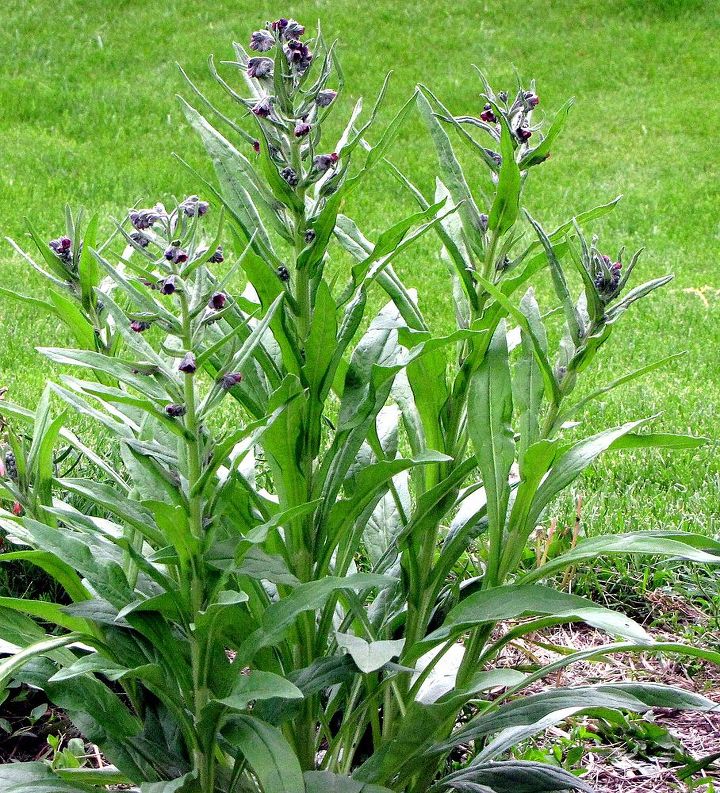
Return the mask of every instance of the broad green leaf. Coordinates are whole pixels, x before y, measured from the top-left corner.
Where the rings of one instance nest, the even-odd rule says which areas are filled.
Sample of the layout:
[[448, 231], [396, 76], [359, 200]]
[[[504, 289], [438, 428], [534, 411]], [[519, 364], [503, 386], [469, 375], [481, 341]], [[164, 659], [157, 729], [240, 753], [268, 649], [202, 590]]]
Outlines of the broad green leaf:
[[556, 114], [550, 127], [546, 135], [539, 145], [529, 150], [522, 158], [520, 162], [520, 169], [525, 169], [541, 163], [548, 158], [551, 152], [551, 148], [555, 140], [563, 129], [570, 111], [574, 103], [574, 99], [570, 98]]
[[520, 170], [515, 158], [512, 134], [501, 116], [502, 121], [501, 138], [501, 147], [502, 163], [500, 167], [497, 187], [495, 196], [488, 220], [488, 229], [499, 235], [505, 234], [516, 222], [519, 212], [519, 203], [521, 188], [521, 179]]
[[11, 763], [0, 765], [0, 787], [4, 793], [92, 793], [98, 789], [94, 787], [76, 782], [65, 781], [58, 777], [46, 763], [40, 762], [29, 762], [27, 763]]
[[515, 760], [511, 759], [500, 762], [487, 762], [474, 765], [448, 775], [439, 781], [449, 789], [470, 793], [529, 793], [576, 790], [585, 793], [594, 793], [594, 789], [586, 782], [563, 768], [558, 768], [546, 763]]
[[393, 793], [387, 788], [361, 782], [350, 777], [336, 774], [326, 771], [307, 771], [304, 775], [306, 793]]
[[358, 668], [366, 675], [380, 669], [393, 658], [401, 654], [405, 639], [393, 640], [381, 640], [368, 642], [360, 637], [338, 631], [335, 635], [339, 647], [344, 648], [350, 654]]
[[0, 663], [0, 692], [4, 690], [14, 673], [35, 657], [44, 655], [52, 651], [66, 646], [82, 639], [82, 634], [71, 633], [56, 637], [48, 637], [23, 648], [18, 652]]
[[303, 693], [298, 687], [285, 678], [273, 673], [257, 670], [252, 670], [246, 675], [240, 674], [231, 693], [226, 697], [216, 701], [232, 710], [241, 711], [245, 710], [251, 702], [276, 698], [289, 699], [303, 699]]

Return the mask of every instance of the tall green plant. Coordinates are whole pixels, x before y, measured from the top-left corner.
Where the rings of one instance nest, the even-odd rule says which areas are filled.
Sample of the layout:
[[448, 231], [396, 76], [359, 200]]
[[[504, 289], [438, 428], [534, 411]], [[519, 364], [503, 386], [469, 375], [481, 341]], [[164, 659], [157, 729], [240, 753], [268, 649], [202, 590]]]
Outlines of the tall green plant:
[[[622, 313], [657, 282], [624, 293], [625, 275], [569, 222], [549, 234], [529, 218], [536, 239], [525, 241], [520, 194], [527, 172], [547, 156], [566, 111], [533, 149], [529, 145], [535, 93], [521, 91], [512, 104], [486, 89], [488, 106], [474, 123], [492, 136], [493, 150], [479, 142], [423, 87], [379, 133], [374, 130], [388, 81], [364, 123], [360, 100], [335, 146], [323, 146], [322, 128], [343, 87], [334, 45], [326, 45], [320, 31], [308, 46], [297, 21], [280, 19], [251, 36], [252, 57], [237, 43], [233, 63], [247, 84], [242, 95], [210, 65], [212, 74], [240, 108], [240, 120], [224, 113], [192, 85], [195, 105], [181, 104], [213, 160], [219, 187], [202, 180], [217, 209], [193, 195], [172, 208], [133, 209], [118, 230], [127, 248], [99, 247], [86, 234], [80, 261], [94, 263], [90, 291], [76, 288], [75, 243], [38, 244], [58, 293], [94, 328], [74, 349], [43, 348], [46, 357], [91, 376], [66, 375], [49, 389], [35, 412], [0, 402], [0, 412], [15, 428], [12, 472], [6, 461], [3, 494], [22, 506], [0, 514], [0, 524], [20, 549], [0, 558], [33, 561], [60, 582], [70, 604], [0, 598], [0, 685], [14, 678], [43, 689], [113, 764], [101, 770], [57, 770], [36, 764], [0, 767], [0, 778], [9, 792], [86, 791], [124, 782], [145, 793], [352, 793], [590, 789], [560, 768], [502, 759], [515, 743], [575, 714], [665, 706], [710, 709], [711, 701], [675, 688], [627, 683], [525, 693], [529, 685], [563, 666], [616, 651], [671, 650], [719, 661], [717, 653], [653, 640], [632, 619], [551, 587], [553, 573], [604, 554], [658, 554], [705, 562], [718, 562], [720, 543], [678, 531], [591, 539], [534, 571], [518, 574], [521, 551], [547, 506], [601, 453], [630, 447], [694, 448], [700, 439], [646, 432], [642, 419], [569, 442], [562, 428], [589, 399], [637, 373], [573, 402], [573, 389]], [[395, 170], [421, 206], [371, 241], [340, 211], [344, 200], [379, 165], [416, 102], [439, 149], [442, 178], [430, 200]], [[457, 330], [445, 336], [432, 335], [415, 298], [393, 271], [394, 258], [431, 229], [438, 234], [454, 274]], [[579, 652], [530, 672], [495, 666], [504, 646], [549, 625], [584, 620], [623, 642]], [[550, 271], [567, 329], [556, 363], [545, 326], [558, 312], [542, 313], [531, 290], [517, 303], [517, 289]], [[443, 125], [454, 125], [493, 174], [487, 199], [474, 198]], [[124, 466], [117, 470], [63, 426], [70, 412], [95, 419], [117, 447]], [[60, 474], [54, 449], [66, 444], [87, 457], [96, 474], [82, 478]], [[328, 275], [334, 236], [355, 259], [337, 278]], [[361, 332], [370, 290], [380, 287], [391, 299]], [[482, 558], [482, 576], [457, 580], [469, 548]], [[564, 261], [581, 273], [584, 291], [580, 303], [572, 301]], [[580, 224], [606, 213], [610, 205], [577, 216]], [[222, 270], [227, 227], [234, 252]], [[248, 281], [242, 294], [233, 288], [241, 272]], [[56, 397], [68, 407], [54, 417]]]

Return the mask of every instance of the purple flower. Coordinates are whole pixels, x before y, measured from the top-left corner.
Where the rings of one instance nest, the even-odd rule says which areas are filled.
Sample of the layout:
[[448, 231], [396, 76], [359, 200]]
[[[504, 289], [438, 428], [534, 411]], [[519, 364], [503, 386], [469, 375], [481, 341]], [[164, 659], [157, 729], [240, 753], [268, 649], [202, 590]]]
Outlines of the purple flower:
[[186, 406], [179, 404], [170, 404], [165, 407], [165, 413], [172, 418], [176, 418], [185, 415], [186, 411]]
[[298, 39], [304, 35], [305, 31], [305, 27], [300, 23], [293, 19], [286, 20], [286, 24], [281, 34], [287, 39]]
[[308, 47], [298, 40], [289, 40], [285, 47], [285, 52], [288, 62], [296, 67], [299, 72], [304, 72], [309, 66], [312, 60], [313, 56]]
[[72, 241], [68, 236], [63, 236], [48, 242], [49, 247], [52, 249], [56, 256], [66, 263], [72, 262]]
[[337, 92], [331, 89], [325, 89], [320, 91], [317, 95], [315, 100], [316, 104], [320, 107], [326, 107], [330, 105], [335, 100], [337, 96]]
[[211, 263], [220, 263], [224, 261], [223, 249], [222, 246], [218, 246], [212, 256], [207, 260]]
[[277, 20], [270, 23], [270, 26], [273, 31], [281, 32], [282, 33], [286, 28], [288, 24], [289, 20], [285, 18], [281, 18]]
[[275, 41], [273, 35], [266, 30], [259, 30], [252, 33], [250, 39], [250, 49], [255, 51], [264, 52], [270, 50], [274, 45]]
[[532, 135], [532, 131], [528, 128], [524, 126], [517, 128], [516, 134], [519, 140], [523, 142], [527, 141]]
[[290, 279], [290, 274], [286, 266], [280, 265], [277, 269], [277, 274], [280, 280], [287, 283]]
[[192, 374], [196, 372], [197, 368], [197, 364], [195, 355], [191, 352], [187, 352], [178, 367], [180, 371], [186, 374]]
[[316, 236], [316, 232], [312, 229], [307, 229], [304, 234], [304, 241], [308, 244], [312, 243]]
[[320, 172], [325, 172], [329, 169], [337, 164], [339, 157], [334, 151], [330, 154], [317, 155], [313, 160], [313, 165], [314, 169]]
[[285, 167], [280, 173], [282, 177], [291, 187], [295, 187], [299, 183], [299, 179], [297, 174], [295, 170], [290, 167]]
[[135, 210], [133, 209], [129, 210], [129, 217], [132, 224], [137, 230], [144, 230], [152, 227], [154, 223], [163, 218], [167, 218], [167, 214], [163, 205], [159, 203], [153, 208]]
[[218, 311], [224, 308], [227, 300], [227, 295], [222, 292], [215, 292], [211, 297], [208, 304], [208, 307]]
[[175, 275], [172, 275], [161, 281], [160, 290], [164, 295], [171, 295], [176, 291], [177, 287], [177, 279]]
[[273, 69], [273, 62], [270, 58], [264, 57], [254, 57], [249, 59], [247, 66], [247, 75], [252, 78], [261, 79], [272, 75]]
[[488, 103], [484, 106], [483, 111], [480, 115], [481, 120], [487, 123], [497, 123], [497, 118], [493, 112], [491, 104]]
[[150, 238], [141, 232], [137, 231], [130, 234], [130, 239], [138, 246], [142, 248], [147, 248], [150, 243]]
[[227, 373], [223, 375], [218, 379], [218, 383], [225, 391], [237, 385], [243, 380], [243, 375], [237, 371], [232, 373]]
[[209, 206], [208, 202], [200, 200], [196, 194], [183, 199], [185, 200], [179, 205], [186, 215], [192, 217], [197, 215], [202, 216], [208, 212]]
[[184, 263], [188, 259], [188, 255], [186, 251], [179, 247], [178, 243], [173, 243], [165, 250], [164, 255], [165, 259], [176, 264]]
[[297, 138], [301, 138], [306, 136], [310, 132], [312, 128], [310, 124], [303, 122], [296, 124], [294, 131], [294, 136]]
[[540, 101], [538, 96], [532, 92], [524, 92], [524, 99], [527, 104], [532, 108], [534, 108], [538, 105]]
[[130, 323], [130, 327], [133, 332], [140, 333], [144, 332], [150, 328], [151, 324], [148, 322], [137, 320], [135, 320]]
[[262, 118], [266, 118], [270, 115], [272, 107], [270, 101], [267, 97], [260, 100], [251, 108], [251, 112], [257, 116]]

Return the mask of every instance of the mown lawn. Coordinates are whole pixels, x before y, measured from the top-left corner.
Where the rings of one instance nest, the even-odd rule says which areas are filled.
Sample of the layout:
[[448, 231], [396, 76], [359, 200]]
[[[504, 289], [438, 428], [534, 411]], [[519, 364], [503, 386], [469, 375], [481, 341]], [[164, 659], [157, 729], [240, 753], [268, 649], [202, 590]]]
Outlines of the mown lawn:
[[[527, 193], [533, 214], [548, 226], [623, 193], [623, 206], [599, 227], [606, 249], [647, 247], [638, 278], [674, 272], [675, 282], [626, 318], [593, 377], [597, 383], [674, 351], [687, 350], [686, 358], [595, 405], [584, 418], [599, 426], [662, 412], [655, 426], [717, 437], [720, 424], [719, 320], [720, 162], [717, 152], [720, 3], [685, 0], [615, 0], [547, 3], [540, 0], [476, 0], [356, 3], [342, 0], [276, 5], [218, 0], [208, 3], [77, 0], [16, 0], [3, 6], [0, 38], [0, 218], [3, 235], [21, 238], [28, 215], [48, 239], [61, 233], [64, 202], [117, 216], [138, 199], [145, 205], [199, 189], [172, 156], [172, 151], [205, 168], [201, 149], [183, 120], [173, 95], [184, 88], [175, 61], [212, 91], [204, 68], [207, 53], [230, 59], [232, 39], [243, 41], [265, 19], [291, 15], [311, 26], [319, 16], [328, 37], [338, 36], [349, 90], [344, 99], [346, 113], [357, 95], [373, 96], [388, 69], [395, 69], [386, 118], [410, 94], [416, 81], [426, 82], [457, 113], [479, 113], [479, 84], [470, 64], [478, 64], [496, 86], [514, 86], [514, 70], [537, 81], [543, 109], [550, 113], [572, 94], [578, 99], [567, 129], [552, 158], [534, 172]], [[676, 455], [647, 454], [610, 458], [582, 481], [588, 529], [608, 531], [677, 527], [716, 533], [720, 502], [720, 465], [714, 440], [700, 452]], [[30, 309], [1, 297], [0, 384], [8, 385], [13, 400], [32, 406], [50, 370], [34, 350], [35, 345], [57, 343], [63, 336]], [[398, 267], [411, 283], [427, 290], [426, 311], [440, 324], [449, 310], [448, 288], [435, 241], [428, 237]], [[387, 174], [378, 173], [347, 210], [371, 236], [412, 207]], [[416, 116], [401, 133], [391, 158], [429, 191], [434, 174], [434, 152]], [[38, 285], [33, 273], [3, 244], [0, 284], [29, 293]]]

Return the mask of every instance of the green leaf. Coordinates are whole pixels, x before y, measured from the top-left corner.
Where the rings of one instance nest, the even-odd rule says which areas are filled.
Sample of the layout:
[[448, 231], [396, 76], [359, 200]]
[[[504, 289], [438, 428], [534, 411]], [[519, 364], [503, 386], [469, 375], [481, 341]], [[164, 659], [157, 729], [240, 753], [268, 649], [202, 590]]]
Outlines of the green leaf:
[[350, 654], [358, 668], [366, 675], [380, 669], [393, 658], [401, 654], [405, 640], [382, 640], [368, 642], [360, 637], [337, 631], [335, 634], [338, 646], [346, 650]]
[[0, 693], [4, 690], [14, 673], [35, 657], [47, 654], [52, 651], [66, 646], [82, 639], [82, 634], [71, 633], [56, 637], [48, 637], [23, 648], [15, 654], [0, 663]]
[[[500, 554], [509, 494], [509, 472], [514, 461], [515, 447], [511, 422], [513, 412], [511, 382], [505, 324], [500, 322], [483, 360], [471, 379], [468, 398], [468, 430], [475, 450], [478, 466], [482, 474], [487, 501], [487, 509], [491, 554]], [[488, 575], [494, 575], [497, 571], [488, 569]]]
[[502, 160], [495, 197], [488, 219], [488, 229], [495, 232], [499, 235], [506, 233], [515, 223], [518, 217], [521, 186], [520, 170], [515, 158], [512, 135], [501, 114], [501, 150]]
[[195, 772], [190, 772], [178, 778], [169, 781], [153, 782], [145, 782], [141, 784], [140, 789], [141, 793], [193, 793], [197, 788], [197, 776]]
[[619, 450], [645, 448], [677, 449], [696, 449], [710, 442], [708, 438], [687, 435], [666, 433], [628, 433], [612, 443], [608, 450]]
[[530, 793], [577, 790], [586, 793], [594, 793], [594, 789], [587, 783], [570, 772], [546, 763], [512, 760], [506, 760], [502, 762], [493, 762], [474, 764], [469, 768], [452, 773], [440, 780], [440, 784], [457, 791], [471, 793]]
[[650, 642], [650, 637], [638, 623], [622, 614], [610, 609], [601, 608], [588, 599], [558, 591], [549, 587], [534, 585], [508, 585], [474, 592], [451, 609], [442, 626], [414, 645], [403, 660], [408, 663], [418, 658], [434, 646], [457, 637], [466, 631], [479, 625], [534, 615], [545, 615], [568, 621], [581, 620], [608, 633], [638, 642]]
[[570, 111], [574, 103], [574, 99], [570, 98], [556, 114], [550, 127], [546, 135], [538, 146], [529, 150], [522, 158], [520, 162], [520, 168], [524, 170], [535, 165], [542, 163], [550, 154], [552, 145], [562, 130], [566, 122]]
[[229, 696], [216, 701], [232, 710], [241, 711], [245, 710], [251, 702], [276, 698], [289, 699], [303, 699], [303, 693], [299, 688], [285, 678], [273, 673], [256, 670], [252, 670], [246, 675], [240, 674]]
[[92, 793], [98, 789], [75, 782], [64, 781], [55, 774], [47, 764], [40, 762], [30, 762], [28, 763], [11, 763], [0, 765], [0, 787], [4, 793]]
[[392, 793], [390, 789], [376, 785], [361, 782], [350, 777], [343, 776], [326, 771], [307, 771], [304, 775], [306, 793]]
[[301, 768], [297, 758], [291, 747], [278, 729], [252, 716], [236, 716], [224, 730], [225, 736], [232, 746], [245, 759], [260, 783], [263, 793], [304, 793], [305, 787]]
[[61, 604], [40, 600], [34, 600], [27, 598], [16, 598], [0, 596], [0, 608], [6, 608], [23, 613], [53, 624], [71, 631], [80, 632], [87, 632], [88, 626], [85, 620], [73, 617], [65, 613]]
[[[99, 221], [99, 215], [95, 214], [90, 221], [85, 231], [82, 247], [78, 261], [78, 276], [80, 284], [82, 305], [87, 311], [92, 308], [95, 298], [95, 288], [99, 285], [100, 275], [98, 265], [92, 252], [96, 247], [97, 234]], [[91, 348], [95, 345], [90, 344]]]

